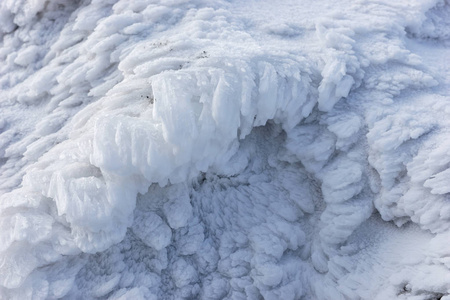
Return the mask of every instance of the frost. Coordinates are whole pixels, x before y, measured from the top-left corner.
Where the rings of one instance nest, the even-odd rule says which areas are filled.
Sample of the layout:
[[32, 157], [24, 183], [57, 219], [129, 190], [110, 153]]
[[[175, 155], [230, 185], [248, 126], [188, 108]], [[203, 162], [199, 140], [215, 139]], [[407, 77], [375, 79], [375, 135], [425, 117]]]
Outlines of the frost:
[[449, 70], [444, 58], [448, 56], [448, 1], [343, 1], [337, 8], [325, 2], [303, 3], [296, 1], [124, 1], [6, 0], [0, 6], [0, 299], [444, 299], [450, 296], [448, 233], [450, 226], [450, 178]]

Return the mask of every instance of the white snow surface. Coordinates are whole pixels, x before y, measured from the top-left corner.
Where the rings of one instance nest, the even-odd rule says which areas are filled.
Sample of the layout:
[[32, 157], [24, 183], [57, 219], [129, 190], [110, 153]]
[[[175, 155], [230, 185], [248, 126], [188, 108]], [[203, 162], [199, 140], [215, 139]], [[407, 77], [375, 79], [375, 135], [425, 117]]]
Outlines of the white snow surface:
[[0, 13], [0, 299], [330, 299], [450, 299], [450, 2], [446, 0], [244, 0], [90, 0], [1, 0]]

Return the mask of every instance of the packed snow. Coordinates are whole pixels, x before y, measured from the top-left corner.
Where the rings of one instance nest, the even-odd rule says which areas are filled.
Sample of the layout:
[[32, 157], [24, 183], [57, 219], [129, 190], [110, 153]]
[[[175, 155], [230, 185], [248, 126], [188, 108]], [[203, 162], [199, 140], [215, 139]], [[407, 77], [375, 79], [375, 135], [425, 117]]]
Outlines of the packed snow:
[[2, 0], [0, 10], [0, 299], [316, 299], [320, 300], [359, 299], [450, 299], [450, 2], [446, 0], [315, 0], [190, 0]]

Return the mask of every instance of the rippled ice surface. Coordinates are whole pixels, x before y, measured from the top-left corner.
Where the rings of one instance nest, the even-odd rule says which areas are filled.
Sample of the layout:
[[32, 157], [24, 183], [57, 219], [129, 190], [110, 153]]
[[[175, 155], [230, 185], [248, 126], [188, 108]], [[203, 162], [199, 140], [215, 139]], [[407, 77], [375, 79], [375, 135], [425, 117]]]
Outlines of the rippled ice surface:
[[0, 298], [5, 299], [446, 299], [450, 299], [450, 67], [450, 4], [447, 0], [361, 1], [254, 1], [58, 0], [42, 1], [20, 0], [0, 2], [0, 267]]

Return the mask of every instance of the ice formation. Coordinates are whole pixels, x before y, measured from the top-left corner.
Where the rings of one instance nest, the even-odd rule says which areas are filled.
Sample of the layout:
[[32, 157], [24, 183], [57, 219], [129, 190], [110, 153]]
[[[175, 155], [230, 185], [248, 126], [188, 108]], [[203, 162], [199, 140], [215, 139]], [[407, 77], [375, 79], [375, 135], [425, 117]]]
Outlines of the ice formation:
[[269, 1], [135, 0], [7, 0], [0, 2], [0, 299], [221, 299], [450, 299], [450, 56], [450, 4], [448, 0]]

